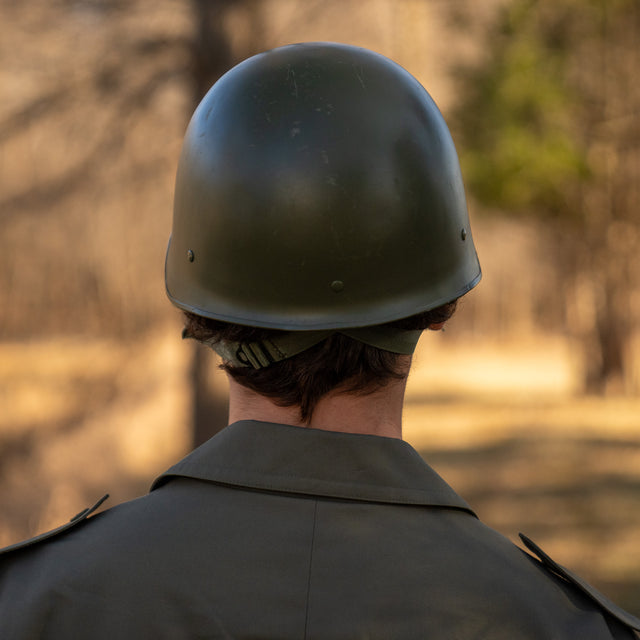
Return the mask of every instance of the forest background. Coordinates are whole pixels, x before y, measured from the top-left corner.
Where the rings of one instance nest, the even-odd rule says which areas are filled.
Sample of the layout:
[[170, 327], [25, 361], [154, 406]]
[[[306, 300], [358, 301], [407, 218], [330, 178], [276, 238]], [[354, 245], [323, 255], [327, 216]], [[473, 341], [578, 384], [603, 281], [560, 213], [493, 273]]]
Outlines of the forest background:
[[464, 301], [446, 333], [423, 337], [409, 388], [405, 422], [406, 437], [490, 524], [516, 541], [519, 530], [634, 613], [640, 613], [640, 201], [640, 85], [635, 77], [639, 64], [640, 4], [632, 0], [158, 0], [0, 0], [0, 486], [0, 546], [60, 524], [108, 491], [114, 504], [145, 492], [155, 476], [224, 424], [225, 387], [210, 353], [180, 341], [180, 316], [164, 298], [163, 260], [170, 227], [173, 180], [185, 127], [195, 104], [219, 74], [251, 54], [291, 42], [329, 40], [369, 47], [398, 61], [427, 87], [450, 124], [468, 188], [473, 231], [484, 272], [483, 282]]

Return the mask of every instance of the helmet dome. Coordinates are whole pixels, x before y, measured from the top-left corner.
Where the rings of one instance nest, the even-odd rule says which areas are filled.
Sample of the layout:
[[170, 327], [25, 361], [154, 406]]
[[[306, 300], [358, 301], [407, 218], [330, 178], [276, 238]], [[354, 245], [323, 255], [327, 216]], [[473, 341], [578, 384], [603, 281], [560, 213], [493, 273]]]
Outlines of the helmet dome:
[[429, 94], [411, 74], [389, 59], [366, 49], [335, 43], [308, 43], [284, 46], [249, 58], [221, 76], [197, 107], [186, 133], [176, 179], [173, 227], [166, 259], [166, 285], [169, 298], [178, 307], [206, 317], [247, 325], [292, 330], [328, 329], [376, 325], [429, 310], [463, 295], [480, 281], [481, 273], [471, 233], [457, 154], [445, 121]]

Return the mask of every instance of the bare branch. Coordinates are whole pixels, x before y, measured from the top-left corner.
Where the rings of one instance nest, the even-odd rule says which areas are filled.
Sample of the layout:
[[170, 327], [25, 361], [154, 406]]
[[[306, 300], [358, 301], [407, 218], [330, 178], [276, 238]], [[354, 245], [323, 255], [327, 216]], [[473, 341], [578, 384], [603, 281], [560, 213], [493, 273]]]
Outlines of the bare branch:
[[69, 103], [69, 93], [67, 87], [59, 87], [54, 90], [46, 94], [38, 96], [25, 106], [21, 107], [19, 111], [12, 113], [0, 122], [0, 142], [4, 142], [19, 133], [37, 119], [42, 116], [59, 110]]
[[103, 134], [99, 142], [60, 177], [28, 188], [23, 192], [0, 201], [0, 221], [18, 213], [27, 213], [42, 214], [58, 204], [73, 197], [78, 190], [86, 188], [86, 182], [91, 179], [104, 163], [106, 158], [114, 156], [123, 146], [126, 139], [126, 133], [121, 126], [116, 126], [125, 115], [130, 117], [132, 113], [144, 110], [152, 99], [155, 93], [168, 82], [184, 74], [184, 70], [179, 67], [159, 70], [149, 79], [124, 95], [118, 101], [111, 118], [111, 124], [104, 127]]

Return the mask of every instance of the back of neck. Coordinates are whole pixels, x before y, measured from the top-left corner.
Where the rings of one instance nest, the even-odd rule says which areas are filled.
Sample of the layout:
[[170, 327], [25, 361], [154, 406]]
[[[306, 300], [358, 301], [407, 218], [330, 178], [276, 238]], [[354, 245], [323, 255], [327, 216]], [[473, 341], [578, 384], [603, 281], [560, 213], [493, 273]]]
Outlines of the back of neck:
[[298, 407], [280, 407], [272, 400], [240, 385], [230, 378], [229, 383], [229, 423], [241, 420], [254, 420], [341, 432], [374, 435], [402, 439], [402, 409], [406, 384], [406, 379], [392, 381], [375, 392], [364, 394], [353, 394], [334, 391], [321, 398], [308, 422], [302, 421]]

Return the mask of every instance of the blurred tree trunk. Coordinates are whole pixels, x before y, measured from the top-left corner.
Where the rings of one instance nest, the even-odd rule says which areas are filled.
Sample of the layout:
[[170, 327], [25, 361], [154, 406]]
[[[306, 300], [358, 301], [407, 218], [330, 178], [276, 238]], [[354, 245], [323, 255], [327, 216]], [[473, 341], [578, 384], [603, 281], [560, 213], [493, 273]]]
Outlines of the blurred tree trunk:
[[[620, 0], [616, 3], [563, 0], [513, 0], [504, 4], [487, 40], [488, 53], [482, 63], [465, 67], [459, 77], [462, 99], [458, 114], [463, 140], [461, 152], [469, 190], [483, 203], [513, 214], [538, 215], [562, 237], [553, 256], [562, 281], [577, 283], [587, 292], [567, 328], [584, 347], [584, 389], [593, 392], [631, 392], [634, 384], [628, 358], [638, 311], [631, 299], [640, 284], [640, 224], [637, 213], [640, 203], [640, 86], [636, 78], [640, 55], [640, 4], [631, 0]], [[556, 287], [557, 306], [564, 305], [570, 318], [570, 299], [581, 297], [566, 286]]]
[[208, 352], [205, 346], [194, 344], [192, 362], [190, 371], [192, 386], [192, 444], [194, 448], [201, 444], [221, 430], [227, 425], [228, 415], [228, 401], [219, 377], [212, 375], [215, 358], [213, 352]]
[[[234, 65], [260, 48], [261, 19], [260, 14], [261, 3], [254, 0], [191, 0], [195, 25], [192, 53], [193, 105], [194, 109], [215, 81]], [[228, 419], [228, 398], [222, 384], [222, 377], [214, 375], [215, 357], [212, 351], [199, 345], [194, 345], [191, 376], [193, 398], [192, 425], [192, 442], [194, 447], [199, 446], [226, 426]], [[247, 25], [248, 37], [247, 51], [233, 52], [227, 18], [232, 11], [242, 13]]]
[[[235, 63], [227, 33], [224, 24], [225, 15], [238, 0], [191, 0], [193, 9], [195, 28], [192, 51], [192, 62], [193, 110], [197, 106], [212, 84]], [[223, 392], [218, 388], [220, 383], [211, 373], [215, 358], [211, 352], [200, 345], [196, 343], [193, 347], [192, 363], [190, 370], [192, 397], [192, 442], [194, 449], [226, 426], [228, 417], [228, 401]]]
[[241, 4], [241, 0], [191, 0], [193, 8], [195, 27], [195, 36], [193, 41], [192, 64], [193, 86], [193, 108], [195, 108], [215, 81], [236, 63], [231, 47], [229, 35], [226, 30], [224, 22], [226, 14], [236, 5]]
[[637, 3], [629, 2], [620, 7], [610, 7], [603, 2], [596, 36], [584, 50], [582, 58], [589, 68], [582, 73], [580, 78], [590, 119], [585, 136], [594, 167], [594, 179], [587, 189], [591, 192], [584, 212], [589, 243], [583, 263], [588, 266], [595, 289], [595, 324], [593, 332], [598, 349], [593, 358], [588, 360], [586, 370], [586, 389], [597, 392], [607, 391], [622, 392], [631, 390], [627, 364], [634, 327], [630, 300], [633, 289], [638, 283], [634, 267], [637, 263], [638, 237], [638, 219], [640, 167], [638, 147], [640, 132], [637, 115], [640, 110], [640, 94], [638, 90], [636, 76], [640, 53], [638, 38], [640, 27], [640, 12]]

